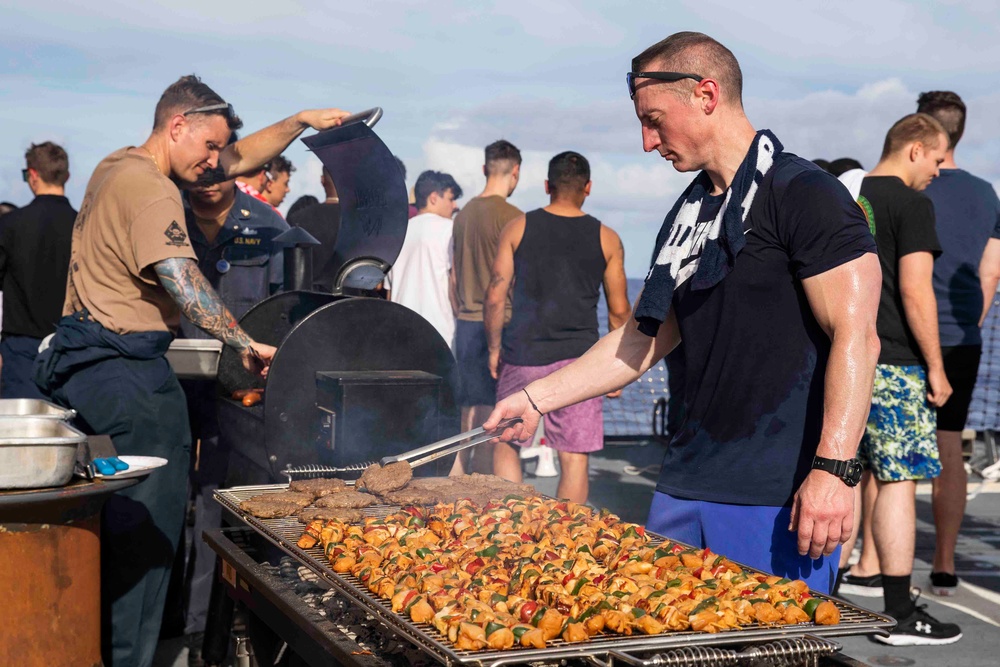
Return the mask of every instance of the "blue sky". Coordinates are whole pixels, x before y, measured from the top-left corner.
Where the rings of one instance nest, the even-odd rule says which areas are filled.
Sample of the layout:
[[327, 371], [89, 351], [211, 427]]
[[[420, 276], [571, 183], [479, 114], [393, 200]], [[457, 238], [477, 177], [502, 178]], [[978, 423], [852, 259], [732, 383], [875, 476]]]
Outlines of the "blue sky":
[[[25, 204], [31, 195], [20, 179], [24, 151], [31, 142], [52, 139], [68, 148], [71, 161], [70, 200], [78, 205], [91, 170], [108, 152], [146, 139], [155, 103], [163, 88], [182, 74], [196, 73], [237, 107], [247, 130], [255, 130], [303, 108], [329, 105], [357, 111], [379, 104], [386, 112], [376, 131], [407, 166], [409, 184], [428, 167], [453, 173], [470, 197], [481, 189], [482, 146], [502, 136], [516, 143], [525, 155], [522, 182], [511, 201], [525, 210], [547, 203], [541, 186], [548, 158], [563, 150], [578, 150], [592, 161], [594, 186], [587, 209], [620, 232], [626, 245], [626, 267], [630, 276], [643, 276], [663, 214], [691, 177], [642, 152], [638, 125], [623, 82], [632, 55], [678, 29], [710, 33], [732, 49], [744, 68], [746, 109], [753, 124], [774, 130], [789, 150], [808, 158], [853, 156], [870, 168], [877, 159], [885, 132], [896, 119], [914, 110], [919, 91], [955, 89], [969, 106], [971, 116], [956, 158], [961, 165], [1000, 187], [1000, 41], [996, 36], [1000, 7], [996, 1], [720, 2], [711, 0], [614, 3], [589, 1], [414, 2], [387, 0], [359, 3], [310, 1], [238, 2], [97, 0], [87, 3], [0, 0], [0, 199]], [[318, 162], [297, 141], [285, 154], [298, 166], [286, 206], [303, 194], [320, 194]]]

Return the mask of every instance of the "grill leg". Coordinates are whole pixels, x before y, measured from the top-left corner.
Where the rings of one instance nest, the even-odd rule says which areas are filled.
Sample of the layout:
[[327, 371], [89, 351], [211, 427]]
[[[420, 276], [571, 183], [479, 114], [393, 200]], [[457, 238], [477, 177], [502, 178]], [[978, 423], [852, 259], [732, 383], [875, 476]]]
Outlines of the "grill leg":
[[223, 663], [227, 656], [233, 622], [234, 602], [227, 594], [221, 579], [221, 559], [216, 559], [215, 571], [207, 615], [203, 648], [203, 659], [207, 665], [218, 665]]

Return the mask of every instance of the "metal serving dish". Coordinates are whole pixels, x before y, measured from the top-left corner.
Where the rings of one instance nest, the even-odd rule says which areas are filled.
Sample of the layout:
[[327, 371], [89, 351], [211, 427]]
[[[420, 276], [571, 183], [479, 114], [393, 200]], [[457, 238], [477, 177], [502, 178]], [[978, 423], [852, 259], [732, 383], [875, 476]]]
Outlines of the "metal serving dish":
[[165, 356], [179, 378], [184, 379], [202, 379], [213, 380], [217, 378], [219, 361], [223, 345], [221, 341], [210, 339], [176, 339], [170, 345]]
[[73, 419], [77, 414], [75, 410], [64, 408], [48, 401], [40, 399], [17, 398], [15, 399], [0, 399], [0, 419], [31, 417], [69, 421]]
[[38, 417], [0, 419], [0, 489], [24, 489], [63, 486], [69, 481], [73, 473], [78, 445], [86, 441], [86, 435], [60, 420]]
[[[287, 490], [287, 485], [259, 485], [216, 490], [216, 500], [274, 545], [297, 560], [370, 614], [431, 657], [450, 667], [495, 667], [532, 662], [560, 661], [572, 658], [587, 658], [596, 667], [615, 667], [608, 660], [616, 657], [621, 661], [623, 651], [635, 652], [689, 650], [714, 655], [719, 662], [706, 664], [737, 664], [739, 655], [721, 647], [760, 642], [802, 641], [852, 635], [883, 634], [896, 625], [893, 619], [821, 593], [809, 591], [816, 597], [833, 602], [841, 612], [841, 624], [829, 626], [818, 626], [811, 623], [777, 627], [758, 625], [712, 634], [696, 631], [671, 632], [649, 636], [630, 636], [598, 635], [587, 642], [571, 644], [557, 639], [541, 650], [516, 646], [505, 651], [463, 651], [455, 649], [430, 624], [418, 624], [392, 611], [389, 602], [377, 597], [352, 575], [334, 573], [319, 546], [304, 550], [296, 545], [305, 527], [294, 516], [282, 519], [259, 519], [239, 509], [240, 502], [261, 493]], [[399, 509], [398, 505], [374, 505], [361, 510], [365, 515], [383, 517]], [[646, 531], [653, 540], [664, 540], [668, 538]], [[679, 662], [658, 662], [658, 666], [689, 663]], [[765, 573], [736, 563], [756, 573]]]

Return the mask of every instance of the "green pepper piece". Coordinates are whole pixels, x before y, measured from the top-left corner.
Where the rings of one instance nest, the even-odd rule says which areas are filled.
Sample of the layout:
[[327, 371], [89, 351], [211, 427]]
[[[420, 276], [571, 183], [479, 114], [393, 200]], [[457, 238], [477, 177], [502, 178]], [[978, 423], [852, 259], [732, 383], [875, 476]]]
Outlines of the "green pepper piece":
[[531, 625], [537, 627], [546, 610], [546, 607], [539, 606], [535, 613], [533, 615], [530, 620]]
[[682, 580], [678, 578], [670, 580], [666, 584], [666, 588], [670, 588], [679, 586], [682, 584]]
[[623, 598], [628, 596], [630, 594], [625, 591], [615, 591], [610, 594], [612, 595], [619, 598]]
[[506, 602], [508, 597], [499, 593], [494, 593], [491, 597], [491, 604], [497, 604], [501, 602]]
[[589, 579], [585, 578], [586, 577], [581, 577], [576, 583], [571, 591], [571, 595], [578, 595], [580, 591], [585, 584], [589, 583]]
[[712, 596], [707, 598], [700, 603], [691, 611], [689, 615], [692, 616], [696, 615], [712, 607], [717, 608], [718, 599], [714, 596]]
[[751, 605], [759, 603], [766, 603], [770, 602], [767, 599], [763, 598], [751, 598], [747, 600]]
[[782, 585], [786, 584], [791, 583], [791, 580], [787, 578], [783, 578], [774, 583], [776, 584], [774, 585]]
[[478, 609], [472, 609], [469, 614], [469, 616], [470, 620], [474, 622], [476, 619], [480, 614], [480, 610]]
[[649, 594], [648, 598], [651, 599], [656, 598], [662, 596], [667, 593], [666, 589], [659, 589], [661, 590], [656, 590]]
[[767, 590], [771, 588], [770, 584], [765, 583], [761, 583], [756, 587], [752, 590], [755, 592], [759, 590]]
[[661, 548], [655, 550], [653, 556], [653, 560], [654, 562], [664, 557], [671, 555], [671, 553], [667, 550]]
[[517, 626], [512, 629], [512, 633], [513, 633], [517, 642], [519, 642], [524, 634], [529, 631], [530, 628], [522, 626]]
[[499, 547], [496, 545], [491, 545], [481, 550], [476, 552], [476, 556], [484, 558], [491, 557], [495, 557], [499, 551]]
[[505, 626], [499, 623], [492, 621], [486, 624], [485, 631], [485, 635], [488, 637], [497, 631], [505, 628]]
[[637, 607], [633, 607], [631, 611], [633, 617], [637, 619], [647, 614], [645, 611]]
[[814, 620], [816, 608], [820, 605], [822, 601], [818, 598], [808, 598], [805, 602], [802, 608], [810, 618]]
[[422, 558], [427, 558], [433, 556], [433, 551], [429, 548], [425, 547], [421, 547], [416, 550], [416, 555]]

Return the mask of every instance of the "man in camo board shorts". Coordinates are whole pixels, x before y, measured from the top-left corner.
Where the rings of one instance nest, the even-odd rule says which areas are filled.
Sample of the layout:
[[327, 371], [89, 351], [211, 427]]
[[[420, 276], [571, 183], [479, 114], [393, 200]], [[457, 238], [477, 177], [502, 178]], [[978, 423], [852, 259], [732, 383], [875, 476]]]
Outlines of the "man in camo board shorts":
[[[882, 288], [876, 323], [881, 349], [874, 379], [872, 403], [865, 433], [860, 444], [858, 458], [870, 468], [878, 491], [871, 519], [886, 612], [899, 621], [889, 635], [874, 638], [889, 645], [928, 645], [953, 643], [963, 636], [957, 625], [936, 620], [911, 598], [910, 588], [916, 538], [916, 481], [936, 478], [941, 471], [936, 438], [937, 419], [935, 409], [945, 404], [953, 391], [944, 370], [938, 327], [937, 309], [932, 280], [935, 258], [941, 254], [932, 201], [920, 192], [937, 176], [949, 142], [942, 125], [930, 115], [917, 113], [898, 120], [887, 133], [881, 160], [862, 182], [858, 201], [873, 224], [882, 272]], [[853, 572], [860, 576], [877, 573]]]

